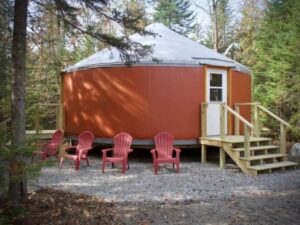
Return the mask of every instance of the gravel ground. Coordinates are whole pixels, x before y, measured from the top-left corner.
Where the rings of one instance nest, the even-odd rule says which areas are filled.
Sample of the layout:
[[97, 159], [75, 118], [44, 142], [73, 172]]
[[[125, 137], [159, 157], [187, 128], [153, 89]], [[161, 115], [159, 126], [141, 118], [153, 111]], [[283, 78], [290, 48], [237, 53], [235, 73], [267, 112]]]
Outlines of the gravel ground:
[[181, 162], [181, 174], [174, 173], [171, 165], [161, 165], [158, 174], [154, 176], [151, 162], [131, 161], [130, 168], [125, 175], [121, 174], [120, 166], [117, 165], [114, 169], [108, 165], [105, 173], [101, 173], [101, 162], [98, 158], [90, 160], [91, 166], [86, 166], [83, 161], [79, 171], [75, 171], [72, 162], [66, 162], [63, 169], [59, 169], [57, 166], [47, 167], [43, 168], [39, 177], [29, 183], [29, 189], [32, 190], [42, 187], [49, 187], [81, 193], [98, 196], [109, 202], [130, 203], [148, 203], [152, 202], [167, 203], [185, 203], [219, 201], [231, 201], [240, 197], [258, 197], [262, 195], [269, 195], [284, 192], [299, 192], [300, 188], [300, 170], [291, 170], [284, 173], [280, 172], [252, 177], [245, 175], [237, 169], [229, 169], [223, 170], [219, 169], [218, 165], [210, 163], [204, 164], [197, 162]]

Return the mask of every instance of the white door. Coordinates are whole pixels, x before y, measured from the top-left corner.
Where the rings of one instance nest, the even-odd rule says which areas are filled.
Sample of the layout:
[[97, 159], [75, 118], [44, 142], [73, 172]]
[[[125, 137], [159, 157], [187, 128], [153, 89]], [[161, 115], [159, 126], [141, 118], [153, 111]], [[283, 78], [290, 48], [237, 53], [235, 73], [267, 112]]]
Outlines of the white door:
[[[207, 80], [206, 87], [207, 87], [206, 100], [208, 104], [207, 107], [207, 136], [218, 135], [220, 135], [220, 103], [226, 103], [227, 101], [227, 72], [226, 70], [218, 69], [207, 69], [206, 82]], [[225, 125], [225, 135], [227, 132], [227, 125]], [[225, 116], [225, 124], [227, 124], [227, 116]]]

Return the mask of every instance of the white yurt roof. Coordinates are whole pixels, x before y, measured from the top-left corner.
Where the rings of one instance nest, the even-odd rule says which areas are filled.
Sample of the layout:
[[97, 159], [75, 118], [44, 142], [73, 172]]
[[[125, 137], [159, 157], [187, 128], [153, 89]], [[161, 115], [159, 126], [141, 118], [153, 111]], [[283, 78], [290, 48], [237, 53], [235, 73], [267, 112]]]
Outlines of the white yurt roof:
[[[207, 65], [229, 67], [235, 68], [237, 70], [245, 73], [250, 74], [250, 70], [245, 66], [221, 54], [198, 43], [171, 30], [162, 24], [156, 23], [147, 26], [145, 29], [158, 35], [146, 35], [134, 34], [129, 37], [133, 42], [138, 42], [144, 45], [151, 45], [153, 52], [145, 57], [140, 59], [140, 63], [136, 63], [133, 65], [155, 65], [159, 64], [166, 65]], [[68, 72], [90, 68], [101, 67], [107, 67], [124, 65], [126, 63], [120, 58], [120, 53], [116, 48], [112, 47], [113, 48], [106, 48], [75, 64], [65, 69], [64, 71]]]

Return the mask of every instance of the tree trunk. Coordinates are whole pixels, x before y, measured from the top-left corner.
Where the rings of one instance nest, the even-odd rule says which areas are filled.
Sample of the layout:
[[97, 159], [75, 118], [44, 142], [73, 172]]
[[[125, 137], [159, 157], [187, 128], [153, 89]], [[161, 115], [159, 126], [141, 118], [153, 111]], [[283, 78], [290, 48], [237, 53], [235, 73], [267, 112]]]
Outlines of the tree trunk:
[[214, 27], [213, 36], [213, 40], [214, 50], [218, 52], [219, 52], [219, 39], [218, 22], [218, 13], [217, 8], [218, 0], [214, 0], [212, 1], [213, 5], [212, 3], [213, 13]]
[[[11, 148], [17, 148], [23, 145], [25, 140], [25, 76], [26, 54], [26, 38], [27, 16], [28, 0], [15, 0], [14, 11], [13, 45], [12, 54], [13, 71], [12, 76], [12, 92], [11, 115]], [[25, 195], [27, 192], [26, 175], [24, 167], [24, 163], [20, 157], [17, 154], [15, 157], [11, 157], [9, 169], [9, 199], [18, 203], [21, 196]]]

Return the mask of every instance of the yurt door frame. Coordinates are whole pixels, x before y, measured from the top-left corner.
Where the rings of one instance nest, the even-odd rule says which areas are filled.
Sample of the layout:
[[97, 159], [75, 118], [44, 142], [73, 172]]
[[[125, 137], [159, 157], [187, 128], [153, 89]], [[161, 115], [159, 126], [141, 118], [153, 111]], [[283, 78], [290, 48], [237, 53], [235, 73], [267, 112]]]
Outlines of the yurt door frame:
[[[207, 94], [206, 92], [207, 111], [206, 116], [207, 114], [207, 136], [220, 135], [220, 104], [222, 103], [226, 103], [227, 101], [227, 70], [223, 69], [216, 69], [208, 68], [206, 74], [206, 87]], [[227, 124], [227, 117], [225, 114], [225, 124]], [[225, 126], [225, 135], [227, 132], [227, 126]]]

